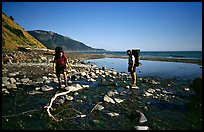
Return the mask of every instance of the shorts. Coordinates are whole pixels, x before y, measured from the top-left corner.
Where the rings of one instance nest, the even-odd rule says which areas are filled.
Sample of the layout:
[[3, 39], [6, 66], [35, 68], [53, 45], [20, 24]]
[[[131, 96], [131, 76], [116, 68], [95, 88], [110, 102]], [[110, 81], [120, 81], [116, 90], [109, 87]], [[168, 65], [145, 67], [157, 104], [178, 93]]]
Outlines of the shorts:
[[60, 65], [58, 66], [56, 66], [56, 73], [57, 75], [62, 74], [65, 72], [66, 66]]
[[132, 73], [135, 72], [136, 66], [134, 66], [132, 70], [131, 66], [128, 67], [128, 72]]

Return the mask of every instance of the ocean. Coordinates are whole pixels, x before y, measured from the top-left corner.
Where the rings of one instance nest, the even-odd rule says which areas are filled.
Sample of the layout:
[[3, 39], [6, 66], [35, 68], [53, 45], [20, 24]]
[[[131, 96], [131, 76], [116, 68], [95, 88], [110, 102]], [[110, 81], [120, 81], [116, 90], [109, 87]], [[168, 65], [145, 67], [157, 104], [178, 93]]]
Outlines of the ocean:
[[[140, 57], [143, 58], [168, 58], [185, 59], [201, 59], [202, 61], [202, 51], [141, 51], [140, 53]], [[78, 52], [81, 54], [99, 54], [110, 55], [123, 56], [127, 56], [126, 51], [106, 51], [102, 52]]]

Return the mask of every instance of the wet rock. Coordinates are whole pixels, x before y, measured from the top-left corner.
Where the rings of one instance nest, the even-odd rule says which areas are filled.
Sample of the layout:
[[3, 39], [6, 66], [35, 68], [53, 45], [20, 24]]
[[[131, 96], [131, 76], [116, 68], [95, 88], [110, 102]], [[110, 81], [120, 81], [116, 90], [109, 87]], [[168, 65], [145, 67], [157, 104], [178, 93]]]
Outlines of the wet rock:
[[53, 87], [47, 85], [43, 85], [45, 86], [41, 87], [41, 90], [44, 92], [48, 91], [53, 90]]
[[29, 91], [28, 94], [31, 95], [39, 94], [43, 93], [35, 90], [31, 90], [33, 91]]

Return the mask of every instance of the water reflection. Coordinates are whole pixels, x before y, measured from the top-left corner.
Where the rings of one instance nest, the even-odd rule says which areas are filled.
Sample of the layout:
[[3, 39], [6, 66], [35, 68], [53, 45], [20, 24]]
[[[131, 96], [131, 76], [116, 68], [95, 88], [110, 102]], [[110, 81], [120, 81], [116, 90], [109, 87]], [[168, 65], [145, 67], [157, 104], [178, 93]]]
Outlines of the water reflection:
[[[185, 63], [171, 62], [153, 61], [145, 60], [141, 60], [139, 61], [143, 64], [141, 66], [136, 69], [137, 75], [137, 77], [148, 76], [157, 76], [163, 79], [173, 78], [188, 79], [192, 80], [193, 79], [197, 77], [202, 75], [202, 70], [198, 64]], [[91, 64], [95, 64], [99, 67], [102, 67], [113, 68], [118, 72], [124, 72], [128, 73], [127, 69], [128, 65], [128, 61], [127, 59], [115, 58], [104, 58], [102, 59], [97, 59], [89, 60], [85, 60], [85, 62], [90, 62]]]

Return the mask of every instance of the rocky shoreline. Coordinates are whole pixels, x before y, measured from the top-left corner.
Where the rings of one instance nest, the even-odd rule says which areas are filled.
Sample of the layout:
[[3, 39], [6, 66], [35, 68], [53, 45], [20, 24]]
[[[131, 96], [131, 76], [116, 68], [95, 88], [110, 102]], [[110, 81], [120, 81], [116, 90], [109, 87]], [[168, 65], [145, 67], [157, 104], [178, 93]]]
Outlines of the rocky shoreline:
[[[99, 68], [94, 65], [86, 64], [82, 60], [90, 59], [110, 57], [114, 56], [96, 55], [92, 55], [66, 54], [72, 67], [72, 71], [67, 71], [68, 75], [68, 87], [63, 86], [63, 90], [58, 89], [58, 82], [55, 74], [53, 73], [52, 66], [53, 55], [47, 52], [37, 51], [26, 52], [18, 51], [6, 55], [11, 57], [8, 59], [3, 58], [2, 67], [2, 129], [24, 129], [73, 130], [96, 130], [100, 129], [105, 130], [144, 130], [159, 130], [194, 129], [192, 130], [202, 129], [202, 115], [201, 110], [202, 102], [194, 103], [191, 99], [195, 97], [196, 93], [192, 86], [194, 82], [184, 82], [180, 80], [161, 80], [156, 77], [146, 77], [138, 78], [138, 83], [139, 89], [131, 89], [128, 85], [130, 82], [130, 75], [118, 72], [113, 69], [108, 69], [105, 67]], [[60, 120], [57, 122], [51, 119], [44, 108], [50, 101], [54, 94], [67, 91], [71, 89], [77, 89], [72, 92], [56, 99], [52, 110], [53, 116]], [[167, 122], [162, 122], [163, 119]], [[191, 116], [189, 119], [189, 113]]]

